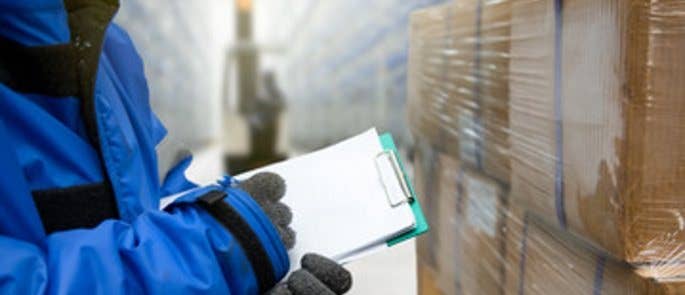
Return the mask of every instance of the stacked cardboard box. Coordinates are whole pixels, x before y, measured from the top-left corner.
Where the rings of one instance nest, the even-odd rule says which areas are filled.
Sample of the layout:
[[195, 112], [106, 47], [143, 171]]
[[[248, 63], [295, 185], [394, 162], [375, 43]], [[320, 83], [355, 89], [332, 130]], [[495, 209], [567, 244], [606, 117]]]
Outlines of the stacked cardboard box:
[[508, 65], [510, 3], [506, 1], [493, 2], [489, 6], [474, 0], [466, 0], [417, 12], [412, 17], [411, 36], [412, 40], [409, 67], [409, 116], [410, 126], [415, 133], [420, 133], [443, 152], [460, 158], [464, 162], [501, 181], [507, 182], [509, 177], [508, 136], [508, 86], [507, 81]]
[[681, 281], [685, 279], [685, 124], [685, 0], [466, 0], [417, 12], [412, 16], [408, 107], [410, 126], [423, 147], [417, 150], [417, 158], [431, 164], [431, 173], [419, 170], [417, 175], [432, 188], [419, 191], [432, 207], [428, 214], [433, 226], [430, 242], [419, 247], [419, 256], [429, 256], [434, 285], [445, 294], [544, 294], [557, 293], [632, 294], [685, 294]]
[[510, 169], [509, 152], [510, 148], [509, 131], [509, 65], [510, 57], [509, 53], [511, 40], [510, 36], [511, 2], [507, 1], [481, 1], [480, 39], [478, 54], [479, 63], [477, 65], [478, 95], [481, 101], [481, 111], [479, 115], [483, 144], [479, 147], [483, 150], [481, 162], [483, 173], [505, 183], [509, 182]]
[[619, 262], [600, 250], [590, 247], [582, 241], [549, 225], [523, 209], [511, 206], [506, 217], [507, 231], [505, 239], [506, 250], [504, 256], [505, 269], [504, 294], [644, 294], [682, 294], [685, 290], [680, 284], [659, 284], [652, 279], [644, 278], [635, 273], [632, 267], [624, 262]]
[[[463, 274], [461, 266], [464, 262], [463, 257], [459, 255], [459, 240], [458, 231], [460, 223], [458, 219], [459, 202], [462, 193], [458, 185], [460, 174], [461, 165], [459, 161], [444, 154], [438, 154], [437, 161], [440, 171], [436, 173], [439, 177], [437, 181], [439, 187], [437, 196], [438, 202], [438, 225], [436, 233], [439, 236], [438, 243], [433, 249], [438, 257], [436, 265], [439, 274], [437, 282], [441, 290], [447, 294], [456, 294], [459, 287], [458, 282], [455, 282], [454, 277], [459, 277]], [[450, 257], [454, 259], [442, 259], [445, 257]]]
[[[435, 223], [431, 233], [435, 236], [433, 246], [421, 250], [434, 254], [432, 265], [419, 258], [419, 290], [422, 295], [445, 294], [649, 294], [659, 295], [678, 294], [685, 292], [685, 286], [681, 283], [659, 283], [655, 280], [638, 275], [632, 266], [613, 257], [601, 249], [595, 248], [567, 232], [548, 224], [533, 213], [515, 204], [508, 204], [506, 192], [500, 182], [460, 164], [459, 160], [445, 154], [439, 154], [434, 157], [435, 195], [430, 196], [435, 204]], [[426, 186], [417, 184], [417, 193], [424, 196]], [[415, 159], [425, 158], [420, 151]]]
[[468, 294], [501, 294], [503, 270], [501, 260], [503, 248], [502, 230], [504, 229], [503, 218], [505, 212], [504, 191], [498, 183], [489, 177], [475, 171], [461, 170], [457, 185], [461, 193], [458, 204], [458, 210], [454, 219], [457, 239], [456, 248], [456, 256], [461, 258], [457, 267], [461, 270], [457, 280], [461, 293]]
[[[502, 262], [504, 217], [505, 212], [504, 193], [501, 184], [491, 178], [471, 169], [461, 165], [460, 161], [451, 155], [440, 153], [435, 158], [434, 172], [436, 188], [432, 189], [433, 195], [427, 196], [428, 202], [432, 202], [436, 210], [432, 211], [434, 222], [428, 236], [422, 237], [419, 243], [420, 287], [422, 294], [435, 294], [423, 290], [431, 289], [440, 294], [501, 294], [503, 274]], [[417, 193], [421, 196], [425, 196], [426, 191], [425, 179], [417, 175]], [[419, 152], [416, 157], [415, 165], [420, 165], [418, 160], [427, 158]], [[429, 239], [432, 244], [426, 248]]]
[[[460, 146], [457, 134], [460, 130], [458, 123], [460, 105], [451, 94], [454, 88], [462, 88], [467, 79], [463, 78], [453, 80], [449, 78], [450, 62], [462, 60], [452, 67], [462, 69], [461, 73], [470, 71], [470, 65], [463, 64], [464, 61], [473, 61], [474, 45], [467, 40], [473, 33], [473, 23], [475, 7], [471, 6], [466, 7], [449, 5], [443, 5], [422, 10], [412, 15], [410, 35], [411, 39], [417, 41], [410, 44], [412, 53], [409, 59], [409, 67], [408, 92], [410, 97], [409, 118], [411, 128], [415, 131], [423, 134], [428, 141], [444, 150], [452, 150], [458, 154]], [[454, 40], [459, 40], [459, 44], [454, 44]]]
[[440, 199], [436, 197], [440, 192], [439, 174], [442, 170], [437, 161], [438, 153], [427, 144], [420, 142], [417, 145], [417, 152], [413, 163], [415, 179], [414, 180], [416, 192], [421, 192], [418, 196], [421, 202], [424, 213], [431, 230], [417, 239], [417, 248], [419, 263], [431, 269], [437, 269], [437, 254], [434, 250], [439, 245], [439, 229], [441, 225], [439, 213]]
[[413, 161], [414, 183], [417, 194], [421, 202], [424, 213], [431, 228], [429, 232], [417, 238], [418, 289], [420, 294], [429, 295], [444, 294], [438, 286], [438, 275], [447, 276], [451, 276], [456, 272], [452, 271], [439, 271], [438, 262], [445, 253], [438, 253], [438, 249], [442, 248], [440, 239], [447, 238], [441, 236], [445, 223], [440, 210], [442, 200], [439, 196], [443, 195], [441, 192], [442, 186], [440, 182], [443, 173], [454, 170], [450, 167], [442, 168], [438, 160], [439, 154], [431, 145], [419, 140], [416, 145], [416, 150]]
[[684, 274], [685, 234], [681, 217], [685, 212], [685, 96], [685, 54], [685, 3], [681, 1], [568, 0], [564, 1], [528, 0], [514, 2], [512, 6], [510, 82], [511, 103], [510, 124], [512, 164], [512, 196], [548, 222], [566, 228], [638, 267], [643, 275], [668, 280]]

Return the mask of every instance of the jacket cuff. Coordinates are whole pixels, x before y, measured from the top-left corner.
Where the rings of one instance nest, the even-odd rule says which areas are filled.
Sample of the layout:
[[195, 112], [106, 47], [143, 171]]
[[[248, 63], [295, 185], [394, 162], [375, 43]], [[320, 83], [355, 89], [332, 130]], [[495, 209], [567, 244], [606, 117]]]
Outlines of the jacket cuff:
[[278, 235], [277, 231], [266, 215], [259, 206], [248, 194], [241, 190], [230, 188], [225, 188], [221, 190], [210, 190], [196, 199], [196, 203], [211, 215], [236, 238], [251, 264], [260, 292], [264, 293], [270, 289], [285, 276], [289, 268], [289, 261], [285, 247]]

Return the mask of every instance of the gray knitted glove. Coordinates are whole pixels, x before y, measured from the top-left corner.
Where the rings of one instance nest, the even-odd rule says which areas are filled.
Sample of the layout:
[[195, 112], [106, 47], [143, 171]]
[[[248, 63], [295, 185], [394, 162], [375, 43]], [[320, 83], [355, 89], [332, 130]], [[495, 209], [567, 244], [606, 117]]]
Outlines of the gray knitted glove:
[[[344, 294], [351, 288], [352, 282], [351, 274], [338, 263], [322, 256], [315, 254], [306, 254], [301, 260], [302, 268], [292, 273], [285, 282], [279, 284], [267, 293], [271, 295], [293, 295]], [[285, 194], [286, 186], [284, 181], [279, 175], [269, 172], [261, 172], [240, 183], [239, 187], [249, 193], [262, 208], [269, 217], [277, 229], [282, 240], [287, 249], [291, 249], [296, 241], [296, 235], [290, 226], [293, 217], [290, 208], [279, 201]]]
[[294, 246], [296, 239], [296, 235], [290, 226], [292, 219], [292, 213], [289, 207], [282, 203], [280, 199], [284, 196], [286, 187], [283, 178], [274, 173], [268, 172], [262, 172], [252, 176], [248, 179], [239, 183], [239, 187], [245, 191], [259, 204], [275, 226], [286, 248], [290, 249]]
[[301, 261], [302, 268], [292, 273], [285, 282], [278, 285], [267, 294], [272, 295], [312, 295], [316, 294], [329, 295], [343, 294], [349, 291], [352, 285], [352, 278], [350, 273], [338, 263], [322, 256], [315, 254], [306, 254]]

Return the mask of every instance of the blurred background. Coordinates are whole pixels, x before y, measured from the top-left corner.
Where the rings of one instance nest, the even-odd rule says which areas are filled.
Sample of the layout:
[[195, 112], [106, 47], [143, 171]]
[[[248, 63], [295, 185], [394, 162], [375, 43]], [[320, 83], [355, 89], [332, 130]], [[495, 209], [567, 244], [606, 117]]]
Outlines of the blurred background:
[[[169, 0], [125, 0], [115, 21], [128, 30], [144, 60], [154, 109], [169, 131], [169, 136], [159, 149], [161, 170], [167, 168], [180, 152], [192, 151], [196, 158], [188, 176], [199, 182], [211, 181], [222, 172], [236, 173], [328, 145], [372, 127], [392, 133], [406, 158], [412, 140], [406, 126], [405, 113], [409, 15], [414, 10], [444, 1], [438, 0], [329, 0], [325, 1], [307, 0], [207, 0], [191, 1]], [[416, 287], [414, 244], [407, 244], [350, 266], [355, 274], [354, 295], [382, 291], [391, 294], [414, 294]], [[378, 284], [379, 280], [397, 284]]]

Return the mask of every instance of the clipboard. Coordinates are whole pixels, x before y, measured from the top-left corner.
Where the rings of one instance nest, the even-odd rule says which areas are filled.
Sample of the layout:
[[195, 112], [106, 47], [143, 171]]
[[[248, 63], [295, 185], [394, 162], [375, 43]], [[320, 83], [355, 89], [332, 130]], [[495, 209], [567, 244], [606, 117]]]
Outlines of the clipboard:
[[[418, 236], [427, 232], [430, 228], [421, 207], [412, 184], [407, 175], [403, 164], [401, 160], [398, 156], [398, 150], [390, 133], [384, 133], [378, 137], [382, 147], [385, 151], [384, 154], [394, 163], [393, 166], [399, 181], [406, 190], [406, 199], [401, 202], [408, 202], [414, 216], [416, 225], [415, 228], [405, 233], [391, 239], [386, 242], [387, 247], [391, 247], [400, 243]], [[395, 207], [397, 201], [393, 201], [391, 196], [388, 196], [390, 205]]]
[[[393, 246], [427, 232], [429, 228], [413, 187], [406, 173], [391, 135], [387, 133], [379, 135], [374, 128], [363, 133], [323, 149], [282, 162], [277, 163], [238, 175], [235, 179], [243, 179], [261, 171], [269, 171], [277, 173], [284, 177], [289, 185], [287, 193], [298, 198], [289, 199], [288, 194], [282, 200], [301, 218], [294, 219], [292, 224], [300, 234], [295, 247], [289, 251], [290, 262], [297, 262], [304, 253], [315, 252], [329, 257], [341, 263], [346, 263]], [[364, 208], [374, 210], [386, 205], [395, 210], [384, 211], [385, 216], [370, 223], [365, 223], [366, 228], [362, 231], [340, 219], [363, 220], [368, 211], [358, 210], [360, 202], [367, 202], [366, 196], [374, 196]], [[336, 196], [348, 197], [353, 196], [358, 200], [336, 204], [336, 209], [327, 213], [329, 226], [321, 226], [321, 210], [331, 210], [328, 201], [315, 201], [321, 198], [335, 199]], [[162, 203], [167, 204], [180, 196], [190, 193], [186, 192], [165, 198]], [[408, 224], [403, 230], [388, 233], [403, 224]], [[349, 210], [351, 217], [334, 213]], [[316, 186], [312, 186], [312, 177], [318, 177]], [[290, 268], [297, 269], [299, 263], [292, 263]], [[321, 161], [331, 161], [325, 166], [320, 165]], [[374, 179], [374, 175], [380, 178], [380, 184]], [[328, 236], [328, 239], [322, 240], [317, 237]], [[338, 232], [331, 237], [330, 232]], [[303, 237], [314, 237], [307, 240]], [[355, 183], [354, 187], [348, 184]]]

